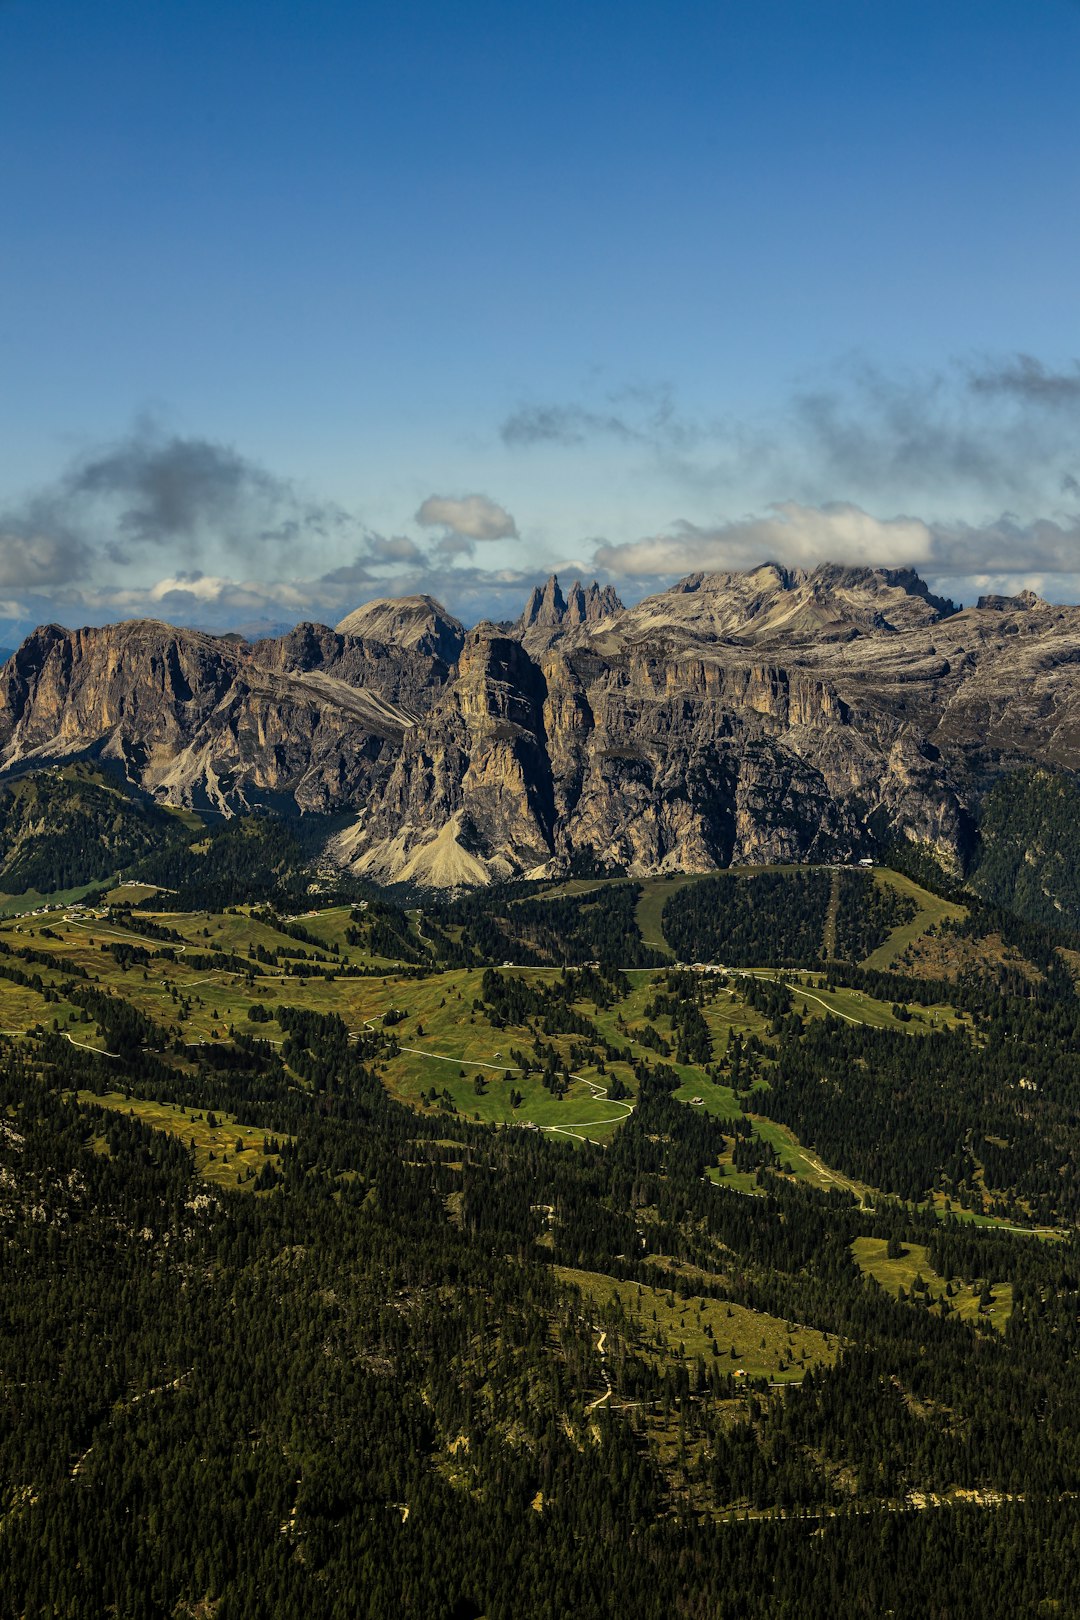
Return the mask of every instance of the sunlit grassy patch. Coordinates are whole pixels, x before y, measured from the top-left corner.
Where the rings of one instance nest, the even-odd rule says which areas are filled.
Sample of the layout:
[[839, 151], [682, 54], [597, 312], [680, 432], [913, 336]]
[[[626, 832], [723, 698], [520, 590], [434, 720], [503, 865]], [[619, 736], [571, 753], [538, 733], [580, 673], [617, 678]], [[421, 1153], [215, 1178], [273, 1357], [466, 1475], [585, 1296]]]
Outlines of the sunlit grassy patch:
[[865, 961], [865, 967], [880, 970], [888, 969], [910, 944], [934, 924], [944, 920], [958, 921], [967, 916], [966, 908], [931, 893], [904, 875], [887, 868], [876, 868], [873, 881], [882, 887], [887, 887], [914, 901], [918, 908], [916, 915], [909, 921], [894, 929], [889, 936]]
[[[852, 1252], [861, 1271], [872, 1278], [897, 1298], [902, 1290], [909, 1298], [916, 1287], [916, 1298], [928, 1298], [937, 1303], [946, 1299], [950, 1309], [964, 1321], [983, 1321], [1002, 1332], [1012, 1311], [1013, 1292], [1011, 1283], [992, 1281], [990, 1285], [991, 1300], [986, 1305], [980, 1302], [984, 1279], [954, 1279], [950, 1282], [935, 1271], [930, 1263], [926, 1246], [915, 1243], [904, 1243], [900, 1257], [888, 1258], [886, 1239], [860, 1237], [853, 1241]], [[926, 1290], [916, 1286], [920, 1279]]]
[[242, 1124], [231, 1114], [200, 1109], [188, 1111], [181, 1105], [126, 1096], [122, 1093], [112, 1092], [102, 1095], [80, 1090], [76, 1099], [81, 1103], [132, 1116], [149, 1126], [178, 1138], [194, 1151], [196, 1172], [206, 1181], [218, 1186], [235, 1188], [251, 1185], [266, 1159], [276, 1166], [279, 1156], [263, 1152], [267, 1134], [262, 1129]]
[[702, 1356], [708, 1364], [719, 1363], [722, 1371], [780, 1382], [799, 1382], [808, 1368], [835, 1361], [840, 1341], [833, 1335], [746, 1308], [740, 1304], [696, 1295], [688, 1298], [662, 1288], [615, 1279], [606, 1274], [556, 1266], [556, 1274], [563, 1283], [577, 1287], [593, 1306], [609, 1308], [618, 1304], [624, 1323], [623, 1330], [641, 1351], [655, 1360], [674, 1359], [689, 1363]]

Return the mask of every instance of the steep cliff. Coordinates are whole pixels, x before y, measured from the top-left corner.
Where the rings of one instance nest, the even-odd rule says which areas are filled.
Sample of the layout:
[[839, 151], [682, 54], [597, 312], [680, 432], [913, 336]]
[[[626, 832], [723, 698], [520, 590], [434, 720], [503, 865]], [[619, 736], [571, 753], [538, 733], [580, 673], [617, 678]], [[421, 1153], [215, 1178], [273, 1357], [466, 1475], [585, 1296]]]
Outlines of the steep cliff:
[[97, 757], [116, 762], [133, 783], [167, 802], [234, 813], [260, 805], [323, 810], [358, 799], [387, 770], [402, 741], [448, 673], [442, 662], [411, 651], [365, 644], [318, 627], [303, 626], [280, 641], [256, 644], [180, 630], [154, 622], [137, 621], [71, 633], [53, 624], [33, 633], [0, 673], [0, 770], [11, 771], [66, 758]]
[[769, 564], [745, 574], [694, 576], [626, 610], [610, 590], [576, 584], [565, 597], [553, 576], [509, 633], [485, 625], [467, 634], [428, 597], [368, 604], [334, 630], [311, 623], [257, 645], [142, 621], [77, 632], [46, 625], [29, 638], [0, 672], [0, 773], [23, 773], [59, 759], [104, 757], [160, 801], [238, 812], [256, 806], [354, 810], [355, 822], [334, 846], [334, 858], [381, 879], [454, 886], [562, 866], [581, 853], [640, 872], [849, 856], [902, 836], [928, 846], [948, 868], [964, 869], [980, 801], [1005, 774], [1024, 765], [1080, 770], [1080, 608], [1050, 606], [1028, 592], [958, 611], [909, 571], [828, 566], [804, 572]]
[[544, 729], [544, 682], [541, 672], [517, 641], [480, 629], [467, 637], [456, 675], [428, 716], [403, 741], [400, 755], [379, 800], [363, 818], [359, 828], [339, 845], [340, 856], [353, 859], [357, 870], [375, 877], [440, 885], [484, 881], [537, 867], [552, 857], [555, 816], [551, 769]]

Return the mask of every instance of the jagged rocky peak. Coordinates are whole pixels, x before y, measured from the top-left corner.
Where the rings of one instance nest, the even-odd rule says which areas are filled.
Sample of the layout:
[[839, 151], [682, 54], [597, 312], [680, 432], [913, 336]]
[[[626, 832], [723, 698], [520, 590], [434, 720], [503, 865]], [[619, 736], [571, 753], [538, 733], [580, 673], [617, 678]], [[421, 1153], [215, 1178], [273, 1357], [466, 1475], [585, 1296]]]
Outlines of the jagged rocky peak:
[[552, 574], [542, 589], [534, 587], [517, 627], [523, 632], [533, 628], [556, 629], [593, 623], [623, 610], [623, 604], [611, 584], [602, 587], [595, 579], [587, 588], [576, 578], [565, 598], [556, 575]]
[[283, 671], [316, 669], [330, 663], [340, 652], [342, 637], [327, 626], [304, 620], [281, 636], [260, 642], [255, 651], [256, 661], [264, 667]]
[[976, 604], [977, 610], [1005, 613], [1026, 612], [1048, 609], [1050, 604], [1030, 589], [1026, 589], [1015, 595], [1002, 595], [992, 594], [980, 596]]
[[526, 630], [536, 625], [551, 627], [560, 625], [565, 617], [566, 605], [556, 574], [551, 574], [543, 589], [534, 586], [519, 622], [521, 628]]
[[644, 600], [631, 613], [635, 630], [654, 631], [666, 627], [737, 642], [756, 642], [777, 638], [787, 643], [806, 641], [844, 641], [863, 635], [912, 631], [956, 613], [953, 602], [933, 595], [914, 569], [875, 568], [826, 563], [809, 570], [770, 562], [748, 571], [691, 574], [660, 595]]
[[415, 650], [441, 659], [448, 664], [456, 663], [465, 639], [465, 627], [433, 598], [424, 593], [400, 598], [378, 599], [367, 602], [342, 619], [335, 628], [339, 634], [368, 639]]

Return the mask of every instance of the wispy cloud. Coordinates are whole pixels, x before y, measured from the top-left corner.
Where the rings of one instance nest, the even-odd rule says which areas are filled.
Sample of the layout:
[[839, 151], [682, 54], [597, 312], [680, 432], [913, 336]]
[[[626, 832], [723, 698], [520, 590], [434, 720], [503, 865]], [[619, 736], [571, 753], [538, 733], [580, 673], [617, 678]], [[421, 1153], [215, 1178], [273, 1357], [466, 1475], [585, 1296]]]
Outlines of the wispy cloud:
[[662, 481], [683, 504], [732, 499], [764, 506], [779, 497], [816, 505], [842, 500], [907, 507], [932, 506], [950, 513], [1017, 505], [1047, 509], [1080, 478], [1076, 420], [1080, 405], [1080, 362], [1055, 366], [1024, 353], [952, 361], [935, 368], [889, 368], [855, 355], [803, 379], [771, 407], [738, 417], [696, 412], [680, 405], [667, 385], [609, 392], [600, 398], [522, 402], [498, 424], [500, 437], [507, 447], [541, 457], [602, 444], [637, 478]]
[[126, 568], [164, 549], [184, 567], [196, 568], [209, 559], [247, 566], [279, 562], [302, 551], [363, 534], [363, 524], [339, 506], [307, 496], [295, 482], [278, 476], [228, 446], [204, 438], [170, 435], [145, 420], [123, 439], [73, 461], [52, 484], [37, 490], [0, 516], [0, 581], [35, 588], [55, 581], [89, 579], [109, 568]]
[[1043, 574], [1070, 576], [1076, 571], [1080, 560], [1080, 514], [1061, 520], [1040, 517], [1024, 523], [1008, 513], [988, 523], [970, 525], [961, 523], [941, 524], [935, 527], [932, 555], [933, 566], [940, 572], [971, 573], [995, 571], [1005, 574], [1025, 573], [1035, 570]]
[[796, 391], [789, 406], [790, 447], [779, 440], [772, 475], [787, 462], [811, 487], [880, 501], [900, 499], [970, 507], [973, 502], [1046, 503], [1059, 493], [1080, 459], [1070, 406], [1080, 403], [1080, 373], [1057, 372], [1023, 355], [996, 362], [955, 362], [939, 370], [892, 371], [857, 359], [837, 369], [832, 377]]
[[500, 426], [500, 436], [506, 445], [528, 447], [545, 443], [569, 447], [582, 445], [596, 438], [606, 436], [625, 442], [640, 442], [640, 434], [623, 418], [613, 413], [598, 412], [576, 404], [549, 404], [535, 403], [521, 406], [506, 417]]
[[227, 447], [201, 438], [164, 437], [150, 427], [69, 470], [56, 497], [70, 508], [98, 508], [115, 523], [120, 535], [136, 544], [151, 546], [198, 541], [210, 533], [235, 547], [293, 536], [300, 526], [323, 534], [347, 521], [347, 515], [322, 503], [304, 502], [293, 485]]
[[1025, 353], [1019, 353], [1005, 360], [987, 361], [970, 369], [969, 380], [971, 389], [976, 393], [1009, 397], [1050, 409], [1080, 407], [1080, 361], [1074, 360], [1067, 369], [1055, 371], [1037, 358]]
[[694, 419], [678, 410], [673, 391], [667, 384], [631, 384], [608, 393], [601, 404], [578, 402], [524, 402], [504, 417], [498, 431], [504, 444], [512, 448], [529, 448], [545, 445], [569, 448], [582, 446], [605, 438], [622, 444], [664, 451], [689, 448], [716, 430]]

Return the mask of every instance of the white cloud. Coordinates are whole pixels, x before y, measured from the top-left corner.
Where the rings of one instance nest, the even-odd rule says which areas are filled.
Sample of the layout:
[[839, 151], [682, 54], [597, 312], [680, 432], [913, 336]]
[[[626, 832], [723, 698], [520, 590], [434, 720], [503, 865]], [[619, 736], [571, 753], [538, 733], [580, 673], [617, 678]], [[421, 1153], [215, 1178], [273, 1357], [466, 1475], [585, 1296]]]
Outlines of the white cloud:
[[416, 521], [424, 527], [441, 526], [464, 538], [481, 541], [519, 538], [515, 520], [507, 510], [481, 493], [457, 497], [431, 495], [423, 502], [416, 515]]
[[176, 593], [188, 595], [199, 601], [216, 601], [225, 593], [236, 588], [235, 582], [223, 578], [198, 574], [182, 575], [162, 579], [150, 586], [146, 594], [151, 601], [158, 601]]
[[933, 531], [920, 519], [904, 516], [880, 520], [858, 507], [844, 502], [815, 507], [787, 501], [770, 507], [764, 515], [742, 518], [706, 528], [680, 520], [671, 532], [617, 545], [599, 545], [594, 558], [595, 566], [623, 577], [651, 577], [752, 567], [768, 559], [798, 567], [828, 561], [880, 566], [917, 566], [933, 559]]

